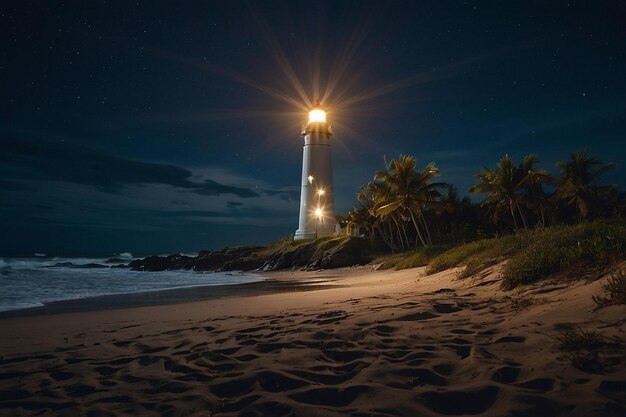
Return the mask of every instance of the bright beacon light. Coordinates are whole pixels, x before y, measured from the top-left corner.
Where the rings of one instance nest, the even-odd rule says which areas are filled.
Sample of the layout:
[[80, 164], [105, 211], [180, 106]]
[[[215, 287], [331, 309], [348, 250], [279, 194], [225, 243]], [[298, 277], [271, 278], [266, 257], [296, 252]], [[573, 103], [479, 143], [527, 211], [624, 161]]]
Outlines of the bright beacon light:
[[309, 122], [325, 122], [326, 120], [326, 113], [325, 111], [318, 108], [315, 108], [309, 112]]

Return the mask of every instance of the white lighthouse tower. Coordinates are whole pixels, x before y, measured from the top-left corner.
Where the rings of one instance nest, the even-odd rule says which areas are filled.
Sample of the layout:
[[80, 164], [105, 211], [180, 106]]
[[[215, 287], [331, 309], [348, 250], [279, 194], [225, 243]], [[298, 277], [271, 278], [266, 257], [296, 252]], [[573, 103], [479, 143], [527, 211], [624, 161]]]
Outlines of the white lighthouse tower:
[[332, 235], [335, 230], [335, 221], [330, 139], [333, 130], [326, 120], [326, 111], [318, 101], [310, 110], [308, 123], [303, 128], [301, 134], [304, 138], [300, 209], [299, 218], [299, 228], [295, 231], [294, 239], [307, 239], [322, 236]]

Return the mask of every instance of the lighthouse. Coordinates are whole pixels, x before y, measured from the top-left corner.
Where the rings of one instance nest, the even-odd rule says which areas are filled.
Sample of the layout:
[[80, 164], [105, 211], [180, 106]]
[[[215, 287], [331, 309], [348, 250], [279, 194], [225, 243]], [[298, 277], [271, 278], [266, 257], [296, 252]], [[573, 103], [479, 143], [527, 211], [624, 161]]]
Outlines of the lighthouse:
[[309, 110], [309, 118], [301, 133], [304, 139], [301, 188], [300, 210], [299, 215], [299, 226], [294, 235], [294, 239], [308, 239], [323, 236], [332, 235], [335, 230], [335, 221], [330, 138], [332, 130], [326, 119], [326, 111], [318, 100], [315, 105]]

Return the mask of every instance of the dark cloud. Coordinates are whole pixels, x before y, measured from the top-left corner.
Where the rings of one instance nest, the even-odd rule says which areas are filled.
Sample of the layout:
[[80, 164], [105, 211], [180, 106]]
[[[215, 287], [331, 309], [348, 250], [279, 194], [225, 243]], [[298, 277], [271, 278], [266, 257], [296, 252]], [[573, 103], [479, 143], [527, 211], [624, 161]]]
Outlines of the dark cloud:
[[298, 201], [300, 198], [300, 190], [271, 190], [267, 189], [262, 191], [263, 193], [270, 196], [278, 196], [282, 199], [286, 201]]
[[22, 184], [17, 182], [0, 179], [0, 190], [11, 191], [22, 191], [27, 189], [28, 187]]
[[5, 179], [0, 187], [6, 188], [15, 184], [7, 179], [20, 180], [56, 180], [92, 186], [107, 193], [118, 193], [125, 185], [148, 184], [164, 184], [189, 190], [201, 195], [211, 195], [232, 194], [242, 198], [258, 197], [259, 193], [247, 188], [222, 184], [210, 179], [199, 182], [190, 181], [193, 173], [184, 168], [173, 165], [152, 163], [103, 154], [89, 148], [67, 142], [54, 142], [42, 140], [20, 139], [2, 137], [3, 151], [0, 155], [0, 171]]
[[239, 202], [232, 201], [228, 201], [227, 204], [228, 207], [231, 208], [239, 207], [243, 205], [243, 203]]

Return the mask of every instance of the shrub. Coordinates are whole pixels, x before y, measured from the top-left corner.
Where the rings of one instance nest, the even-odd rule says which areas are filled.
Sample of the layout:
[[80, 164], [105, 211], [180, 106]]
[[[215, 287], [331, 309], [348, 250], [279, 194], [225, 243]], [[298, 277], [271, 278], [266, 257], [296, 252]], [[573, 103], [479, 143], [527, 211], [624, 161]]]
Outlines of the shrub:
[[626, 270], [621, 269], [612, 273], [611, 276], [603, 286], [603, 291], [606, 296], [593, 296], [593, 300], [597, 304], [599, 308], [610, 305], [621, 304], [626, 304]]
[[581, 328], [575, 329], [571, 328], [563, 330], [557, 338], [560, 343], [560, 349], [569, 352], [584, 350], [592, 350], [601, 347], [604, 343], [604, 338], [598, 333], [594, 331], [586, 331]]

